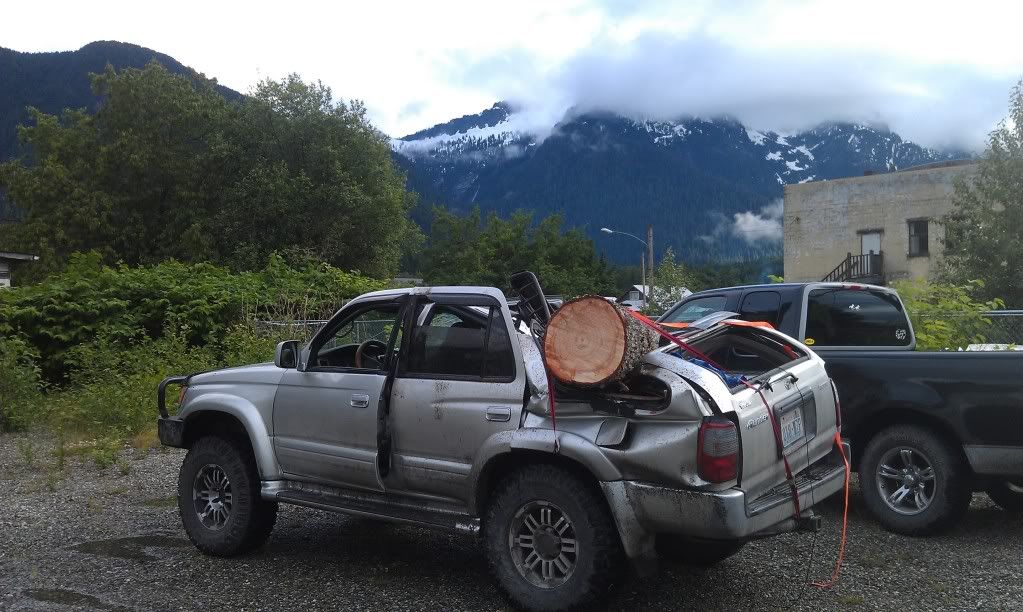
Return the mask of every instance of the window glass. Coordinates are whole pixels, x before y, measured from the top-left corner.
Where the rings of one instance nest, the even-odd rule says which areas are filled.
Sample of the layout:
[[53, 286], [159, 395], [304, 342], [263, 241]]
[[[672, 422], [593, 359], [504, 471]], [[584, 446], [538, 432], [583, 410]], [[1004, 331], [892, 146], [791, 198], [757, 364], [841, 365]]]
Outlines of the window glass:
[[428, 303], [420, 306], [416, 316], [417, 325], [411, 337], [406, 372], [418, 374], [467, 377], [513, 377], [515, 373], [514, 359], [506, 324], [498, 307], [460, 306]]
[[774, 291], [758, 291], [749, 293], [743, 297], [739, 313], [741, 318], [748, 321], [761, 321], [766, 322], [777, 328], [779, 323], [781, 302], [780, 295]]
[[910, 325], [898, 299], [888, 292], [834, 288], [812, 290], [809, 295], [805, 336], [807, 344], [811, 346], [907, 346], [910, 342]]
[[[400, 305], [393, 303], [386, 303], [356, 312], [340, 324], [333, 333], [316, 351], [309, 361], [316, 367], [359, 367], [373, 369], [384, 369], [386, 348], [399, 315]], [[371, 340], [377, 341], [365, 347], [361, 362], [356, 364], [356, 353], [359, 345]], [[395, 345], [400, 347], [400, 337]]]
[[692, 299], [682, 304], [663, 318], [661, 322], [681, 322], [690, 323], [709, 314], [723, 310], [726, 302], [726, 296], [709, 296]]
[[504, 318], [499, 308], [494, 307], [490, 309], [491, 315], [490, 328], [484, 372], [484, 377], [505, 378], [514, 378], [516, 372], [513, 352], [507, 326]]
[[323, 345], [322, 350], [353, 344], [357, 345], [369, 340], [377, 340], [385, 344], [389, 341], [391, 332], [398, 316], [398, 305], [387, 305], [361, 312], [351, 319], [340, 326], [334, 336]]
[[914, 220], [908, 221], [909, 241], [908, 255], [912, 256], [920, 256], [929, 254], [928, 235], [928, 221], [924, 219], [922, 220]]

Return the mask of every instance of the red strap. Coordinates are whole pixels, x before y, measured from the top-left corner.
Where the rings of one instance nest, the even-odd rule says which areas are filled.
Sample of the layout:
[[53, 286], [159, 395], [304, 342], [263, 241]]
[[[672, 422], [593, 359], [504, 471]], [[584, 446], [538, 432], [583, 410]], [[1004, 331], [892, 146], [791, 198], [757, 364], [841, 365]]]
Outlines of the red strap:
[[830, 588], [836, 583], [839, 576], [843, 562], [847, 536], [847, 524], [849, 504], [849, 488], [851, 467], [848, 458], [845, 454], [840, 433], [836, 431], [834, 441], [838, 448], [843, 460], [845, 467], [844, 494], [844, 503], [840, 545], [837, 560], [831, 576], [826, 582], [813, 582], [813, 585], [822, 588]]
[[[783, 463], [788, 484], [789, 484], [796, 518], [801, 517], [801, 511], [797, 489], [789, 462], [784, 453], [784, 448], [781, 437], [780, 426], [774, 414], [761, 389], [742, 379], [743, 384], [757, 393], [766, 409], [771, 423], [775, 439], [777, 454]], [[638, 312], [629, 310], [631, 315], [645, 325], [684, 350], [689, 352], [705, 362], [723, 372], [728, 372], [712, 359], [661, 328], [657, 323]]]
[[773, 325], [765, 321], [755, 321], [735, 320], [735, 319], [722, 321], [723, 324], [731, 326], [742, 327], [751, 327], [771, 329], [775, 329]]

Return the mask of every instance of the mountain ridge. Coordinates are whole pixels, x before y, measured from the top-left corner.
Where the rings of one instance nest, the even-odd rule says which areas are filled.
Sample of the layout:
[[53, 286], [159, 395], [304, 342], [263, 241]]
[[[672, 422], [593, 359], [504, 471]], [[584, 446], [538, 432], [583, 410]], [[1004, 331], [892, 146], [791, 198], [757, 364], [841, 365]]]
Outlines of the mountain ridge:
[[518, 113], [510, 104], [500, 102], [476, 115], [467, 115], [391, 141], [397, 161], [407, 170], [409, 186], [430, 202], [435, 201], [461, 211], [475, 206], [504, 215], [516, 209], [534, 210], [538, 214], [563, 213], [567, 224], [582, 227], [616, 262], [634, 258], [631, 247], [598, 234], [601, 226], [639, 233], [653, 223], [658, 254], [667, 245], [686, 260], [754, 259], [780, 256], [781, 199], [784, 185], [896, 170], [966, 156], [962, 153], [936, 151], [905, 140], [885, 127], [835, 121], [798, 132], [757, 131], [731, 118], [682, 117], [674, 120], [635, 119], [610, 112], [569, 112], [543, 135], [519, 128]]
[[[93, 41], [76, 50], [39, 52], [22, 52], [0, 46], [0, 160], [14, 156], [17, 151], [17, 126], [31, 120], [26, 107], [34, 107], [48, 114], [59, 114], [66, 108], [83, 108], [94, 110], [99, 99], [92, 92], [88, 73], [102, 73], [108, 64], [119, 70], [127, 67], [142, 68], [151, 60], [156, 60], [170, 72], [193, 78], [206, 78], [203, 74], [185, 65], [168, 55], [136, 44], [114, 41]], [[228, 99], [239, 99], [242, 94], [219, 84], [215, 88]]]

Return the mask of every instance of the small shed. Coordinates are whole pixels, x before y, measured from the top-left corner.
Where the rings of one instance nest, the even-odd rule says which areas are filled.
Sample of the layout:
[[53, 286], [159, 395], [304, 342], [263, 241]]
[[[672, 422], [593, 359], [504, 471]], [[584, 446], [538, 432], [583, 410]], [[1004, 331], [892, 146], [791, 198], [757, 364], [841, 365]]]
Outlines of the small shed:
[[38, 261], [39, 257], [31, 254], [12, 252], [6, 252], [0, 251], [0, 288], [11, 287], [11, 271], [14, 266], [24, 262]]

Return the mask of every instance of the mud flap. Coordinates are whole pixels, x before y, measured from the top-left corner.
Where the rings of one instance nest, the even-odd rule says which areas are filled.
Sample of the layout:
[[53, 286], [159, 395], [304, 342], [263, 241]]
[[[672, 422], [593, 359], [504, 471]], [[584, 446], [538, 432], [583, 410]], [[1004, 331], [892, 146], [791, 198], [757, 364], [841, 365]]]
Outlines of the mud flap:
[[600, 484], [618, 529], [624, 551], [637, 575], [643, 578], [653, 576], [658, 571], [658, 556], [656, 550], [656, 536], [645, 529], [641, 526], [629, 500], [624, 483], [620, 481], [602, 481]]

